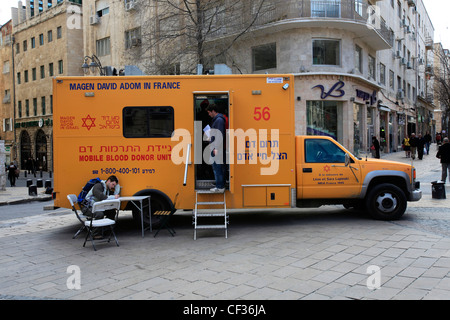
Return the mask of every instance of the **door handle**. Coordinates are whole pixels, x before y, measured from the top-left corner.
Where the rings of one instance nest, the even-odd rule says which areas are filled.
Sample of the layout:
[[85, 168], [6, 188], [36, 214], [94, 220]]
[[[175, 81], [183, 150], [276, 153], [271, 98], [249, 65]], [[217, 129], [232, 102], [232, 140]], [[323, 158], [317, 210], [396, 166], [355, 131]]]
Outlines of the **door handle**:
[[312, 168], [303, 168], [303, 172], [306, 173], [312, 173]]

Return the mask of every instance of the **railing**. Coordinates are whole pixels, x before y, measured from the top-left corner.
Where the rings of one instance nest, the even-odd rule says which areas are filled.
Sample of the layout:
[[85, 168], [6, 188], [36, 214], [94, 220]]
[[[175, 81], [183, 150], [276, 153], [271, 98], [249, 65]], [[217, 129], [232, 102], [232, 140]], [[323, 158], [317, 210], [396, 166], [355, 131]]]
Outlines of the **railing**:
[[234, 21], [239, 20], [244, 21], [238, 24], [234, 23], [233, 26], [227, 26], [224, 33], [221, 29], [214, 32], [214, 36], [218, 36], [238, 31], [247, 23], [255, 18], [256, 14], [258, 15], [252, 27], [255, 28], [282, 21], [291, 20], [312, 20], [317, 19], [351, 21], [367, 25], [367, 27], [375, 29], [384, 39], [388, 43], [393, 47], [394, 41], [394, 36], [385, 23], [377, 14], [375, 7], [370, 4], [367, 0], [266, 0], [266, 4], [259, 11], [252, 7], [250, 9], [251, 14], [245, 15], [245, 7], [243, 7], [240, 19], [232, 18]]

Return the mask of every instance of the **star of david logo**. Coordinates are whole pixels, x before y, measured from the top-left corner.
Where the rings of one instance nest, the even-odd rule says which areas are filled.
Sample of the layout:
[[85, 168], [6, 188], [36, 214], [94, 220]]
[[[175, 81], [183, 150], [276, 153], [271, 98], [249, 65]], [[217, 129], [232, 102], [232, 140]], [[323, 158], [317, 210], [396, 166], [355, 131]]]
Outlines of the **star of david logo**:
[[83, 121], [82, 127], [86, 127], [88, 130], [89, 131], [92, 127], [96, 127], [95, 122], [96, 118], [91, 118], [91, 117], [89, 114], [86, 118], [82, 118], [82, 122]]
[[326, 165], [324, 168], [325, 173], [326, 172], [329, 172], [331, 170], [330, 166]]

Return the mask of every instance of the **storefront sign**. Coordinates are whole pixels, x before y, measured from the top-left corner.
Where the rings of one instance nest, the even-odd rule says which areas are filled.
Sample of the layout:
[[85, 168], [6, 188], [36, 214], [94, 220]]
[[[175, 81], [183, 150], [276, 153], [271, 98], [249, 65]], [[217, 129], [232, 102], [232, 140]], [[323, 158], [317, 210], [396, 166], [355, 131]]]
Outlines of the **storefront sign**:
[[325, 89], [323, 85], [319, 85], [312, 87], [312, 89], [317, 88], [321, 89], [321, 99], [325, 99], [329, 97], [333, 97], [338, 98], [342, 97], [345, 95], [345, 91], [341, 89], [345, 86], [345, 83], [342, 81], [338, 81], [337, 83], [333, 85], [329, 91], [325, 91]]
[[377, 99], [377, 91], [375, 91], [371, 94], [368, 93], [358, 89], [356, 89], [356, 96], [364, 101], [370, 101], [370, 105], [372, 105], [376, 103]]

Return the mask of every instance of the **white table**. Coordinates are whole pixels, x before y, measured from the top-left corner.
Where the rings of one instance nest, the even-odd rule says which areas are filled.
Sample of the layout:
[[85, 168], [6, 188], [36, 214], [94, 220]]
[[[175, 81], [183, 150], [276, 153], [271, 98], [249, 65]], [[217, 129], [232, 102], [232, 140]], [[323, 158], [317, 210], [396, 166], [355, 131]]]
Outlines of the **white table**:
[[[144, 223], [143, 216], [144, 218], [143, 205], [143, 201], [147, 199], [148, 199], [148, 203], [149, 223], [149, 229], [151, 233], [152, 231], [151, 213], [150, 196], [122, 196], [118, 198], [121, 202], [124, 201], [133, 203], [134, 206], [138, 209], [139, 209], [141, 216], [141, 223], [142, 237], [144, 237]], [[139, 206], [138, 204], [139, 201]]]

